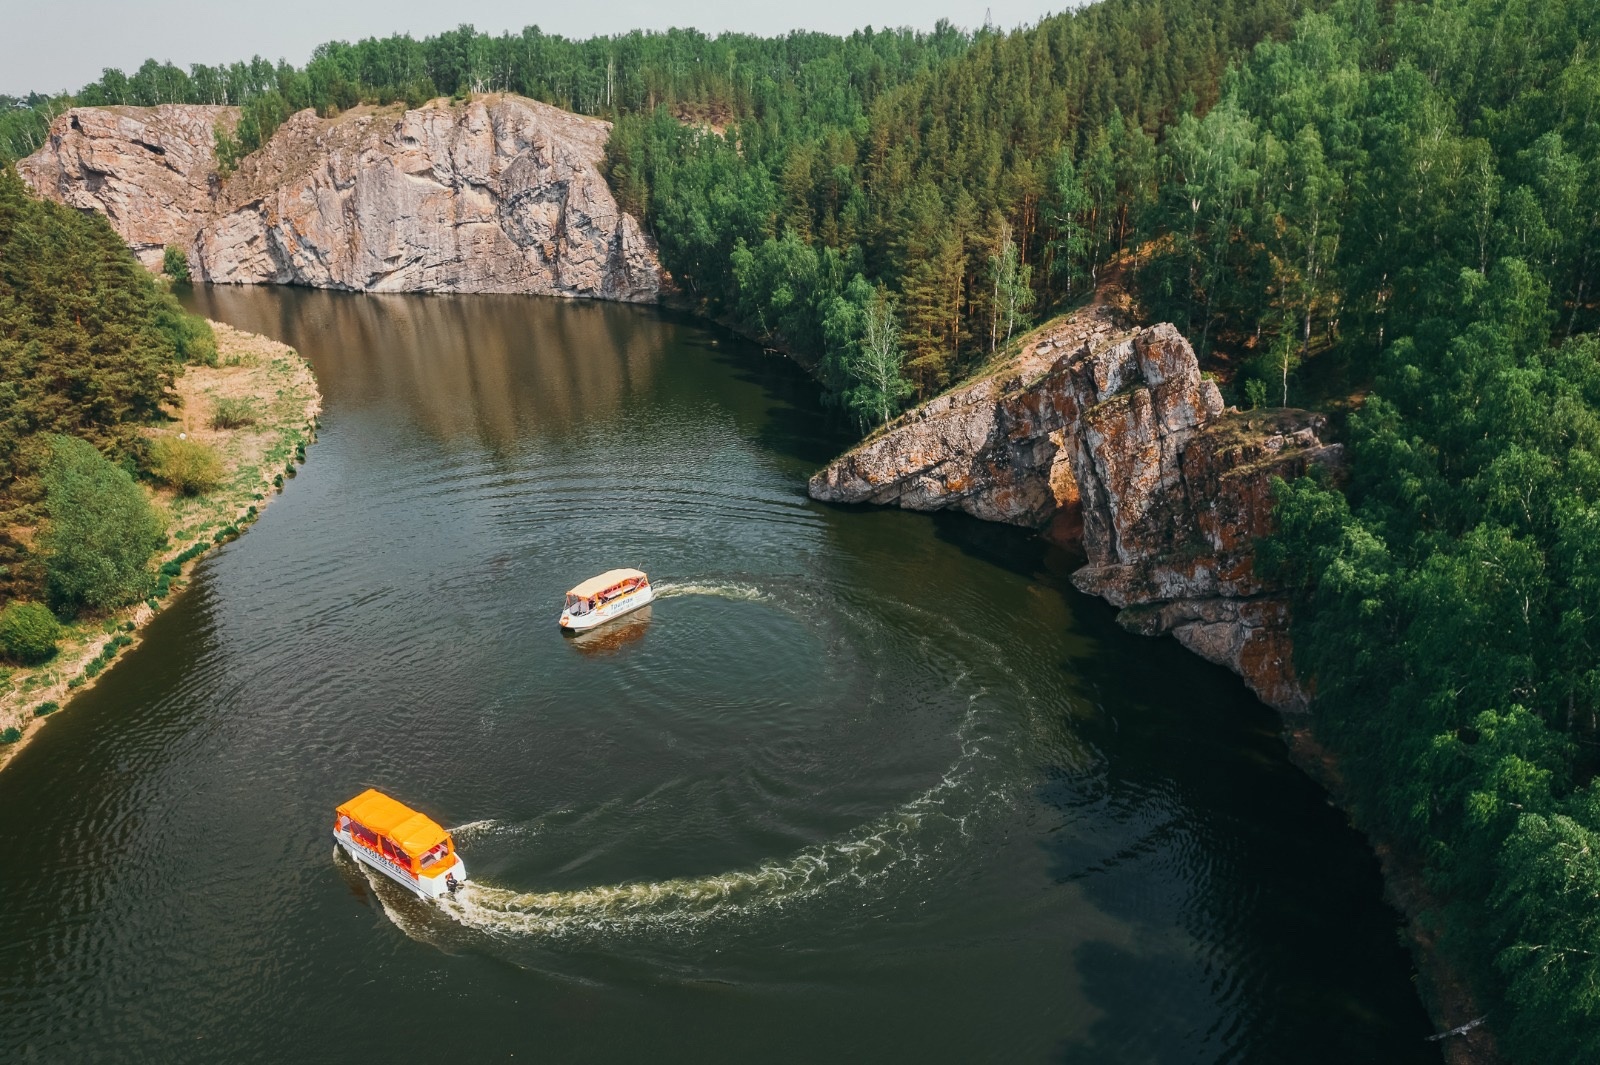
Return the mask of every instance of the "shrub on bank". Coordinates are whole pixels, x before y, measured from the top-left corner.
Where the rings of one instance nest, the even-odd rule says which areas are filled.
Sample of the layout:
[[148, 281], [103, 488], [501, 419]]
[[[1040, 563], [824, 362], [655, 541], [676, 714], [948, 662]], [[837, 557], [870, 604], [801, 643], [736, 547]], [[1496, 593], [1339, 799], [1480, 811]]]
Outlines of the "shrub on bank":
[[151, 473], [159, 480], [186, 496], [200, 495], [213, 491], [223, 482], [223, 465], [214, 448], [195, 440], [164, 437], [152, 442], [150, 449]]
[[219, 430], [239, 428], [254, 425], [258, 420], [254, 405], [246, 398], [224, 398], [216, 401], [211, 418], [211, 428]]
[[9, 727], [0, 732], [0, 745], [6, 745], [18, 742], [21, 738], [21, 733], [19, 729], [15, 727]]
[[39, 538], [51, 601], [58, 611], [75, 613], [85, 608], [107, 609], [144, 597], [153, 582], [147, 563], [164, 539], [163, 522], [144, 492], [125, 471], [104, 458], [93, 446], [80, 439], [58, 435], [51, 438], [51, 455], [42, 475], [48, 520]]
[[50, 610], [41, 603], [14, 601], [0, 611], [0, 654], [21, 664], [30, 665], [46, 661], [55, 655], [62, 632], [61, 627]]
[[34, 716], [39, 717], [47, 716], [59, 709], [59, 703], [55, 701], [47, 701], [38, 705], [34, 711]]
[[190, 364], [215, 367], [219, 361], [215, 335], [207, 319], [184, 313], [174, 301], [171, 306], [160, 309], [155, 316], [155, 324], [165, 333], [172, 343], [179, 361]]
[[190, 273], [186, 253], [180, 248], [169, 244], [164, 250], [162, 272], [177, 282], [190, 282]]

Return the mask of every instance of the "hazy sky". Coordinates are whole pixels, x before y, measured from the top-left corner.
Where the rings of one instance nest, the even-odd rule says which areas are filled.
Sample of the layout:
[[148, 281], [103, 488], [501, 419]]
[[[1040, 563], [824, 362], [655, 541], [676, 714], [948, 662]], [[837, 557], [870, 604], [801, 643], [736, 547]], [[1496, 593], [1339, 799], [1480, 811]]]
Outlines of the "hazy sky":
[[1072, 0], [805, 0], [783, 4], [743, 0], [566, 0], [467, 0], [458, 4], [426, 0], [275, 0], [251, 3], [191, 0], [0, 0], [0, 93], [72, 90], [98, 78], [104, 67], [118, 67], [130, 74], [148, 57], [184, 66], [249, 59], [252, 54], [304, 64], [314, 46], [330, 39], [352, 40], [401, 32], [423, 37], [465, 22], [494, 33], [535, 23], [548, 32], [580, 37], [639, 28], [695, 27], [711, 33], [727, 30], [772, 34], [798, 28], [839, 33], [866, 25], [929, 28], [941, 17], [968, 28], [982, 25], [987, 10], [996, 26], [1008, 29], [1071, 5]]

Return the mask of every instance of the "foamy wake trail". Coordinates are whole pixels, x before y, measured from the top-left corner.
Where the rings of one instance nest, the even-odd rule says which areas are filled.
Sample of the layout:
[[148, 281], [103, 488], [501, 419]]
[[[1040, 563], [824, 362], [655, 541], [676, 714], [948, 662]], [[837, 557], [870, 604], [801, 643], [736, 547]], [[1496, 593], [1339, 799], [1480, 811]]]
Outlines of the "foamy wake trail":
[[664, 582], [652, 586], [655, 599], [694, 595], [713, 596], [732, 600], [759, 601], [768, 599], [769, 595], [754, 585], [740, 582], [710, 580], [706, 581]]
[[967, 834], [969, 819], [1003, 800], [1009, 788], [1000, 783], [978, 789], [979, 764], [992, 758], [987, 741], [969, 736], [977, 700], [975, 695], [962, 728], [963, 753], [939, 783], [915, 798], [845, 836], [748, 869], [714, 875], [551, 892], [521, 892], [469, 880], [454, 897], [440, 902], [443, 911], [465, 926], [495, 935], [558, 938], [617, 937], [637, 933], [673, 930], [736, 919], [795, 905], [836, 890], [879, 886], [900, 868], [921, 866], [938, 854], [942, 840]]
[[476, 837], [492, 830], [498, 825], [494, 819], [480, 819], [449, 828], [451, 835], [458, 843]]

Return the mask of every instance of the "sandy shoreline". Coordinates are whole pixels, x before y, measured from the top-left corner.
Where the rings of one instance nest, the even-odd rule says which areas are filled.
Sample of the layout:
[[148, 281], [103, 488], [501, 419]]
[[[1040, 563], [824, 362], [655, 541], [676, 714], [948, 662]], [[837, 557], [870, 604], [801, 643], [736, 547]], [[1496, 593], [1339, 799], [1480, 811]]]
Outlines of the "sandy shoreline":
[[[70, 700], [105, 676], [124, 651], [138, 643], [144, 626], [186, 583], [197, 561], [244, 532], [304, 460], [304, 450], [314, 439], [322, 400], [309, 364], [292, 347], [212, 321], [218, 348], [217, 367], [187, 366], [173, 387], [179, 401], [166, 409], [173, 420], [145, 431], [150, 438], [183, 434], [214, 447], [224, 462], [223, 485], [212, 493], [184, 498], [167, 489], [146, 488], [168, 516], [168, 543], [151, 565], [166, 566], [165, 591], [150, 600], [68, 625], [56, 657], [41, 666], [15, 668], [0, 684], [0, 730], [15, 726], [23, 735], [18, 741], [0, 746], [0, 769], [4, 768]], [[233, 429], [212, 429], [210, 415], [219, 400], [244, 400], [253, 407], [256, 423]], [[38, 717], [37, 708], [54, 702], [59, 709]]]

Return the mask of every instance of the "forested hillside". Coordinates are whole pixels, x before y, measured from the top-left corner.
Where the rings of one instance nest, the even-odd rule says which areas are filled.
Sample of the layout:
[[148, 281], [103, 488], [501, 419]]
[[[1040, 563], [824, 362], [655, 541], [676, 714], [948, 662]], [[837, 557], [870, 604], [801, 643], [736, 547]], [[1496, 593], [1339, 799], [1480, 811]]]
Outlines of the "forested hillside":
[[694, 299], [819, 361], [825, 387], [866, 415], [883, 396], [863, 378], [865, 327], [875, 314], [892, 307], [906, 351], [905, 370], [917, 395], [926, 396], [961, 376], [1030, 319], [1030, 308], [1051, 308], [1085, 294], [1113, 255], [1144, 240], [1162, 179], [1161, 132], [1181, 116], [1207, 110], [1217, 100], [1228, 65], [1264, 39], [1286, 34], [1306, 3], [1277, 0], [1108, 0], [1011, 35], [981, 35], [966, 53], [876, 98], [865, 118], [825, 111], [807, 94], [780, 108], [764, 107], [727, 135], [674, 121], [669, 113], [623, 116], [611, 138], [612, 179], [625, 203], [648, 218], [668, 267]]
[[[1387, 18], [1355, 7], [1303, 23], [1293, 44], [1264, 50], [1234, 78], [1222, 104], [1180, 136], [1218, 173], [1257, 171], [1282, 151], [1281, 194], [1252, 180], [1191, 237], [1180, 230], [1155, 275], [1173, 311], [1202, 309], [1190, 331], [1240, 334], [1262, 319], [1279, 323], [1270, 359], [1292, 362], [1321, 340], [1345, 387], [1373, 389], [1350, 423], [1351, 482], [1284, 486], [1270, 562], [1296, 595], [1296, 650], [1303, 671], [1316, 679], [1318, 731], [1338, 751], [1360, 823], [1424, 860], [1443, 949], [1469, 972], [1505, 1049], [1519, 1062], [1600, 1060], [1600, 797], [1592, 782], [1600, 761], [1600, 571], [1600, 346], [1594, 290], [1600, 223], [1600, 2], [1461, 1], [1397, 6]], [[1287, 285], [1264, 279], [1281, 256]]]
[[731, 33], [712, 38], [689, 28], [572, 40], [529, 26], [519, 35], [478, 33], [470, 26], [419, 40], [404, 35], [323, 44], [304, 67], [262, 59], [215, 66], [196, 64], [187, 71], [151, 58], [132, 75], [108, 68], [101, 79], [68, 96], [0, 97], [0, 158], [25, 156], [42, 143], [50, 117], [69, 106], [154, 105], [173, 103], [237, 105], [244, 108], [236, 139], [224, 144], [231, 153], [246, 153], [260, 146], [291, 113], [309, 107], [326, 116], [362, 103], [418, 105], [434, 97], [508, 91], [581, 113], [610, 117], [665, 108], [676, 117], [725, 124], [765, 111], [815, 108], [825, 121], [855, 122], [875, 96], [965, 50], [973, 38], [942, 21], [932, 33], [866, 29], [844, 38], [802, 31], [771, 39]]

